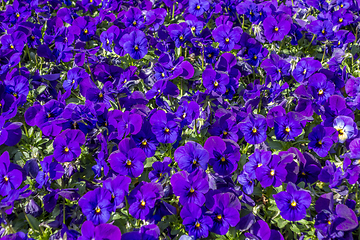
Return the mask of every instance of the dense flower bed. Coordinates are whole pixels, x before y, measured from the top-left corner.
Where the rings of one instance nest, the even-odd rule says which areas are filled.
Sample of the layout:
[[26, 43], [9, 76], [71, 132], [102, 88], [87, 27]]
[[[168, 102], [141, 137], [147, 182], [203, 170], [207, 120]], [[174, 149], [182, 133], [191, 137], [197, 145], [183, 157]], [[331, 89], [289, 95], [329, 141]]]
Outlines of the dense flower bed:
[[110, 240], [203, 239], [279, 240], [284, 239], [332, 239], [347, 240], [358, 239], [360, 154], [360, 91], [359, 0], [244, 0], [84, 0], [80, 1], [58, 0], [3, 0], [0, 10], [0, 239], [106, 239]]

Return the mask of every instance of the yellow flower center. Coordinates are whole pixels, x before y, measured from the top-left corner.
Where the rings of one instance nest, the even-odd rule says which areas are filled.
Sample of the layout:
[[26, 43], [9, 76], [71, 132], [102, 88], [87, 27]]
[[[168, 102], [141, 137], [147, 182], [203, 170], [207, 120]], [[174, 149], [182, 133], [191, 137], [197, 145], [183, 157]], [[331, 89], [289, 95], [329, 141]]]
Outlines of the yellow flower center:
[[231, 39], [227, 38], [225, 40], [228, 44], [230, 40]]
[[254, 126], [252, 129], [252, 133], [255, 133], [253, 134], [257, 133], [257, 130]]
[[272, 169], [270, 172], [270, 175], [273, 176], [275, 175], [275, 170]]
[[146, 203], [143, 199], [141, 202], [141, 206], [145, 207], [144, 206], [146, 205]]
[[345, 133], [343, 129], [339, 129], [338, 131], [339, 135], [343, 135]]
[[196, 228], [199, 228], [201, 225], [198, 221], [195, 225]]
[[220, 213], [219, 216], [218, 214], [216, 218], [219, 220], [223, 219], [222, 218], [222, 215]]
[[169, 128], [166, 127], [165, 130], [166, 133], [169, 133], [170, 129], [169, 131]]
[[225, 162], [226, 161], [225, 157], [222, 157], [221, 160], [221, 162]]
[[163, 174], [160, 172], [159, 175], [161, 178]]
[[209, 52], [208, 57], [211, 58], [212, 56], [211, 52], [210, 54]]
[[136, 50], [140, 50], [139, 49], [138, 45], [135, 45], [134, 49]]
[[51, 113], [48, 113], [47, 116], [49, 118], [52, 116]]
[[109, 40], [107, 38], [106, 43], [107, 44], [109, 44]]
[[304, 172], [300, 173], [304, 176], [307, 174]]
[[262, 14], [262, 12], [259, 12], [260, 17]]
[[84, 33], [87, 34], [88, 32], [88, 30], [86, 29], [84, 29]]
[[31, 39], [34, 40], [36, 38], [33, 36], [31, 36]]
[[339, 6], [342, 8], [345, 6], [342, 4]]
[[322, 34], [326, 34], [324, 33], [326, 32], [323, 28], [322, 33]]
[[254, 59], [256, 60], [257, 59], [257, 55], [254, 55], [253, 58]]
[[278, 27], [275, 27], [274, 31], [276, 32], [280, 29]]
[[197, 160], [195, 158], [193, 161], [194, 166], [196, 163], [197, 165]]
[[67, 152], [69, 152], [69, 148], [67, 147], [65, 147], [64, 151]]
[[198, 11], [201, 7], [200, 6], [200, 5], [197, 5], [196, 9], [197, 8]]
[[330, 220], [327, 222], [329, 226], [330, 225], [332, 224]]
[[194, 193], [195, 191], [191, 186], [190, 191], [190, 193]]
[[191, 29], [192, 31], [196, 31], [194, 30], [197, 28], [193, 27]]
[[17, 93], [13, 93], [13, 96], [16, 97], [18, 96]]
[[126, 162], [127, 165], [130, 166], [131, 166], [132, 163], [131, 160], [128, 159]]
[[10, 44], [10, 48], [13, 49], [14, 49], [14, 45], [12, 44]]
[[183, 120], [185, 118], [187, 114], [185, 112], [182, 116]]
[[341, 43], [341, 41], [338, 41], [337, 45], [340, 45]]
[[101, 211], [101, 210], [98, 206], [95, 208], [95, 211], [98, 215]]
[[227, 131], [223, 131], [223, 135], [227, 135], [229, 133]]
[[290, 131], [290, 127], [286, 127], [285, 130], [288, 134]]
[[92, 1], [94, 0], [89, 0], [90, 3], [94, 2]]
[[339, 21], [341, 24], [343, 22], [343, 18], [339, 18], [338, 22]]
[[248, 13], [251, 15], [253, 15], [253, 12], [251, 11]]
[[297, 205], [296, 201], [294, 199], [291, 203], [292, 208], [293, 207], [296, 207]]
[[182, 40], [184, 39], [183, 35], [180, 35], [179, 39]]
[[318, 95], [322, 95], [324, 93], [323, 89], [321, 89], [318, 91]]
[[9, 180], [9, 179], [6, 175], [4, 178], [5, 183], [6, 182], [10, 181]]
[[144, 146], [148, 145], [147, 144], [147, 141], [148, 140], [144, 139], [141, 144]]
[[115, 195], [113, 193], [111, 197], [112, 197], [113, 200], [115, 197]]
[[133, 21], [133, 25], [136, 26], [137, 24], [137, 22], [135, 21]]
[[303, 72], [304, 76], [306, 74], [307, 70], [308, 69], [304, 69]]
[[215, 88], [216, 87], [220, 84], [216, 81], [214, 83]]
[[18, 13], [16, 13], [16, 17], [19, 18], [20, 16], [20, 14]]
[[160, 76], [165, 77], [165, 74], [163, 73], [160, 74], [162, 75]]
[[261, 167], [263, 164], [262, 163], [258, 163], [257, 167]]
[[318, 145], [322, 145], [322, 141], [320, 139], [318, 142]]
[[102, 98], [103, 98], [103, 94], [101, 93], [99, 93], [99, 97]]
[[281, 73], [282, 72], [281, 69], [278, 69], [278, 72]]

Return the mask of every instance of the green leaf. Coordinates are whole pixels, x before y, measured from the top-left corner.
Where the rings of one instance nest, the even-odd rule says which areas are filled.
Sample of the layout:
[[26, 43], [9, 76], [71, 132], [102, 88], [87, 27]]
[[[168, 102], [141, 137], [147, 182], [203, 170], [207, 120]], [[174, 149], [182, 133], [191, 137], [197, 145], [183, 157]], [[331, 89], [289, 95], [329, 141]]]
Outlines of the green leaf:
[[40, 222], [38, 220], [31, 215], [30, 214], [26, 214], [27, 218], [28, 221], [32, 229], [39, 231], [41, 229], [39, 228]]

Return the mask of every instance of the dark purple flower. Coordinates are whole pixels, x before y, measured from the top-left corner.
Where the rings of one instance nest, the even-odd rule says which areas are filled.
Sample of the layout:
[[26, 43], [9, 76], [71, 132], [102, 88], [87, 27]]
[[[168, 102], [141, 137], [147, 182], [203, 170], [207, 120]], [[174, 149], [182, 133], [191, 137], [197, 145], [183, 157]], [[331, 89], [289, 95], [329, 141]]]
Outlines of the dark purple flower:
[[5, 118], [1, 116], [0, 117], [0, 145], [4, 144], [8, 146], [13, 146], [19, 143], [21, 139], [22, 135], [22, 133], [21, 129], [22, 123], [16, 122], [6, 122]]
[[73, 28], [73, 33], [79, 35], [81, 41], [89, 41], [96, 31], [96, 25], [92, 18], [91, 18], [87, 16], [83, 17], [79, 17], [74, 20], [72, 24]]
[[224, 139], [228, 139], [232, 140], [236, 142], [238, 141], [238, 134], [237, 134], [239, 130], [236, 121], [235, 117], [229, 113], [224, 115], [217, 119], [217, 120], [208, 130], [211, 135], [215, 136], [219, 136]]
[[329, 39], [328, 40], [332, 38], [334, 34], [333, 29], [333, 24], [328, 20], [323, 21], [321, 20], [318, 20], [311, 22], [308, 26], [309, 31], [317, 36], [317, 38], [319, 41], [323, 41], [327, 39]]
[[293, 76], [297, 82], [301, 82], [307, 79], [322, 67], [321, 62], [312, 58], [302, 58], [297, 64], [295, 68], [292, 73]]
[[321, 125], [317, 125], [317, 126], [313, 128], [311, 133], [309, 133], [308, 138], [310, 141], [308, 145], [308, 148], [313, 150], [315, 152], [321, 157], [326, 157], [328, 154], [330, 149], [335, 141], [337, 140], [336, 131], [334, 128], [330, 127], [324, 127]]
[[206, 238], [213, 224], [211, 217], [207, 216], [202, 213], [201, 207], [193, 203], [188, 203], [190, 204], [185, 205], [182, 210], [181, 209], [180, 215], [183, 220], [183, 224], [185, 228], [189, 233], [191, 235], [195, 236], [196, 240], [198, 238]]
[[202, 75], [204, 88], [205, 87], [208, 91], [214, 91], [219, 94], [225, 94], [226, 90], [226, 86], [229, 82], [229, 78], [228, 75], [218, 72], [210, 68], [209, 68], [205, 70], [204, 71]]
[[87, 219], [91, 221], [96, 225], [105, 223], [110, 219], [110, 215], [113, 209], [113, 205], [111, 202], [111, 193], [106, 189], [102, 188], [98, 188], [94, 190], [86, 193], [79, 201], [79, 205], [81, 208], [83, 213], [86, 217]]
[[275, 18], [271, 16], [269, 16], [265, 19], [263, 23], [264, 31], [265, 36], [269, 42], [276, 41], [282, 41], [285, 36], [290, 32], [292, 20], [290, 16], [284, 14], [280, 14]]
[[130, 134], [134, 135], [138, 133], [141, 129], [142, 125], [142, 117], [138, 114], [132, 114], [128, 111], [125, 111], [118, 119], [118, 135], [119, 133], [118, 139], [122, 139]]
[[336, 167], [335, 163], [331, 162], [328, 160], [327, 159], [325, 166], [322, 168], [320, 173], [318, 177], [320, 182], [321, 181], [327, 183], [329, 183], [329, 187], [332, 188], [334, 188], [341, 184], [342, 181], [345, 177], [341, 168], [342, 167]]
[[266, 59], [262, 62], [261, 67], [266, 71], [267, 75], [271, 75], [272, 80], [277, 81], [278, 81], [284, 77], [290, 75], [290, 67], [291, 67], [290, 63], [283, 59], [279, 56], [276, 54], [271, 54], [269, 59]]
[[210, 158], [209, 162], [213, 167], [214, 171], [220, 175], [225, 176], [230, 174], [234, 172], [237, 168], [238, 162], [240, 159], [240, 148], [237, 143], [231, 140], [226, 139], [224, 140], [216, 136], [212, 136], [205, 141], [204, 147], [209, 153]]
[[250, 144], [257, 144], [261, 143], [265, 141], [267, 137], [266, 133], [267, 127], [266, 120], [264, 116], [257, 114], [254, 115], [250, 114], [249, 116], [245, 118], [242, 122], [239, 123], [239, 128], [243, 134], [246, 142]]
[[129, 54], [131, 58], [136, 59], [136, 60], [141, 59], [147, 54], [148, 50], [148, 41], [145, 34], [140, 30], [135, 30], [130, 33], [131, 34], [126, 34], [122, 37], [120, 41], [120, 45], [124, 48], [125, 52]]
[[41, 168], [42, 166], [42, 171], [39, 171], [36, 178], [36, 182], [39, 184], [38, 188], [42, 188], [45, 184], [46, 186], [50, 180], [55, 180], [59, 179], [64, 175], [65, 171], [62, 165], [57, 162], [53, 161], [53, 157], [52, 155], [44, 158], [44, 160], [40, 162]]
[[197, 17], [201, 16], [204, 12], [208, 10], [210, 5], [208, 1], [206, 0], [190, 0], [189, 2], [189, 6], [188, 10], [190, 14], [195, 15]]
[[109, 240], [119, 240], [121, 237], [121, 233], [118, 227], [113, 225], [104, 223], [97, 226], [94, 226], [93, 222], [91, 221], [85, 221], [82, 226], [81, 229], [82, 236], [79, 237], [78, 240], [90, 240], [94, 239]]
[[125, 13], [124, 17], [125, 17], [123, 21], [124, 21], [125, 26], [129, 28], [130, 27], [134, 27], [140, 29], [144, 27], [144, 17], [140, 9], [138, 8], [132, 7]]
[[143, 150], [148, 158], [153, 156], [155, 154], [156, 148], [159, 144], [159, 143], [156, 138], [156, 137], [151, 130], [151, 125], [148, 121], [143, 123], [142, 127], [139, 133], [130, 137], [134, 140], [135, 144], [136, 142], [137, 147]]
[[191, 141], [190, 141], [185, 144], [185, 146], [178, 147], [175, 151], [174, 156], [174, 160], [177, 162], [180, 169], [185, 170], [190, 173], [200, 167], [204, 170], [208, 169], [207, 168], [207, 164], [209, 160], [209, 153], [199, 144], [195, 142]]
[[103, 183], [103, 187], [108, 190], [110, 191], [111, 195], [112, 202], [114, 203], [114, 210], [115, 212], [117, 207], [122, 207], [122, 205], [125, 201], [125, 196], [128, 194], [129, 190], [129, 186], [131, 182], [130, 178], [126, 176], [122, 176], [118, 175], [117, 177], [111, 179], [111, 178], [106, 179]]
[[178, 123], [174, 121], [175, 119], [175, 115], [170, 113], [166, 113], [162, 110], [158, 110], [151, 116], [150, 120], [151, 128], [152, 132], [156, 135], [157, 140], [161, 143], [171, 143], [175, 142], [178, 136], [179, 127]]
[[272, 155], [272, 158], [267, 160], [267, 163], [262, 165], [256, 169], [256, 177], [258, 181], [260, 181], [262, 187], [268, 187], [274, 185], [272, 186], [277, 187], [279, 186], [286, 180], [287, 172], [285, 168], [286, 164], [281, 159], [279, 155]]
[[309, 77], [308, 91], [314, 98], [317, 104], [324, 104], [328, 98], [334, 94], [335, 90], [335, 86], [332, 82], [327, 80], [327, 77], [323, 74], [321, 73], [317, 73]]
[[201, 206], [205, 203], [206, 199], [204, 195], [209, 191], [209, 184], [207, 174], [200, 169], [192, 172], [190, 174], [184, 171], [179, 172], [174, 174], [171, 178], [171, 183], [175, 195], [180, 197], [179, 201], [183, 205], [190, 204], [188, 203], [193, 203], [199, 206]]
[[70, 69], [67, 74], [67, 78], [63, 83], [63, 87], [66, 91], [72, 89], [76, 89], [79, 84], [82, 80], [86, 78], [90, 78], [89, 74], [83, 69], [81, 68], [76, 67], [71, 69]]
[[252, 154], [248, 157], [249, 161], [244, 165], [244, 171], [248, 174], [251, 179], [255, 179], [256, 177], [256, 170], [257, 168], [267, 164], [271, 158], [271, 151], [267, 151], [256, 149], [255, 150], [253, 154]]
[[170, 173], [171, 169], [168, 165], [172, 162], [171, 158], [167, 157], [166, 156], [162, 162], [154, 162], [152, 165], [152, 166], [154, 170], [150, 171], [148, 176], [151, 182], [155, 182], [160, 181], [166, 177], [170, 177]]
[[56, 161], [61, 162], [70, 162], [80, 156], [81, 152], [81, 147], [85, 142], [85, 136], [83, 132], [79, 130], [68, 129], [66, 130], [56, 137], [53, 143], [54, 150], [54, 154], [53, 154]]
[[212, 34], [215, 41], [219, 43], [219, 49], [222, 51], [231, 51], [239, 41], [242, 33], [242, 29], [238, 27], [233, 28], [230, 26], [226, 24], [222, 24], [215, 29], [213, 30]]
[[167, 27], [168, 31], [171, 38], [175, 43], [175, 45], [178, 49], [179, 48], [184, 45], [186, 41], [190, 40], [191, 36], [192, 38], [192, 33], [186, 22], [182, 22], [184, 23], [176, 24], [172, 24]]
[[290, 182], [288, 183], [286, 191], [284, 191], [274, 195], [273, 196], [278, 207], [280, 211], [280, 215], [285, 219], [289, 221], [298, 221], [306, 217], [306, 209], [310, 207], [311, 201], [311, 194], [307, 191], [302, 189], [298, 190], [296, 185]]
[[[220, 193], [213, 196], [214, 200], [214, 204], [211, 209], [211, 216], [213, 220], [213, 226], [211, 231], [217, 234], [224, 235], [228, 232], [229, 228], [236, 226], [240, 219], [239, 211], [241, 207], [240, 202], [232, 193]], [[234, 196], [236, 200], [233, 202]]]
[[129, 209], [129, 213], [135, 218], [145, 220], [147, 215], [149, 214], [152, 208], [154, 208], [156, 199], [158, 198], [159, 191], [153, 183], [145, 183], [139, 188], [132, 190], [129, 197], [129, 205], [130, 205]]
[[10, 162], [10, 159], [9, 154], [6, 150], [0, 157], [0, 166], [1, 164], [0, 171], [0, 194], [1, 196], [5, 196], [9, 194], [12, 189], [16, 189], [21, 185], [23, 180], [22, 176], [22, 172], [18, 169], [16, 165]]
[[126, 138], [119, 143], [119, 150], [112, 152], [108, 160], [112, 169], [116, 172], [122, 175], [127, 175], [131, 177], [135, 178], [141, 175], [143, 171], [144, 167], [143, 163], [145, 162], [146, 158], [144, 151], [136, 146], [135, 142], [132, 139]]
[[295, 112], [289, 112], [287, 115], [276, 117], [274, 121], [274, 125], [275, 135], [278, 140], [287, 141], [295, 140], [295, 137], [299, 136], [302, 132], [302, 127], [300, 123], [295, 116]]

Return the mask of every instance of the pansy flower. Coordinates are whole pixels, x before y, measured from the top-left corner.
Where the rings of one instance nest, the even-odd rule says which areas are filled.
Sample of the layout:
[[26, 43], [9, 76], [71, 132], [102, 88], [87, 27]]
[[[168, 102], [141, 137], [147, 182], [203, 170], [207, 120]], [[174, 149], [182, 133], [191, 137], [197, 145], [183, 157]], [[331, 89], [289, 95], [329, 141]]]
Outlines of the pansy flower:
[[309, 77], [308, 91], [314, 98], [317, 104], [322, 104], [331, 96], [332, 96], [335, 91], [335, 84], [330, 81], [328, 81], [325, 75], [321, 73], [317, 73]]
[[261, 186], [265, 188], [271, 186], [272, 184], [275, 188], [279, 186], [286, 180], [287, 172], [285, 168], [286, 164], [281, 159], [279, 155], [272, 155], [272, 158], [267, 160], [268, 161], [266, 164], [262, 165], [256, 169], [256, 175], [257, 181], [258, 179], [261, 184]]
[[271, 151], [267, 151], [263, 150], [255, 149], [254, 153], [252, 154], [248, 157], [249, 161], [244, 165], [244, 171], [248, 174], [251, 179], [255, 179], [256, 177], [256, 170], [257, 168], [267, 164], [270, 161], [271, 157]]
[[295, 140], [295, 137], [299, 136], [302, 132], [302, 127], [300, 121], [294, 116], [296, 115], [291, 112], [286, 115], [277, 117], [276, 117], [274, 121], [274, 125], [275, 135], [278, 140], [287, 141]]
[[292, 21], [290, 15], [280, 14], [275, 18], [271, 16], [269, 16], [264, 20], [263, 24], [265, 37], [271, 42], [274, 41], [282, 41], [285, 36], [290, 32], [291, 26]]
[[213, 30], [212, 34], [215, 41], [219, 43], [219, 49], [222, 51], [231, 51], [239, 41], [242, 33], [242, 29], [238, 27], [233, 28], [230, 26], [226, 24], [222, 24]]
[[207, 167], [207, 164], [209, 160], [209, 155], [208, 151], [204, 149], [201, 145], [195, 142], [191, 141], [190, 141], [185, 144], [185, 145], [180, 147], [175, 150], [174, 156], [174, 160], [177, 162], [180, 169], [185, 170], [190, 173], [192, 172], [199, 167], [206, 171]]
[[286, 191], [281, 192], [274, 195], [273, 196], [278, 207], [280, 211], [280, 215], [285, 219], [289, 221], [298, 221], [305, 218], [306, 214], [306, 209], [310, 207], [311, 201], [311, 194], [307, 191], [302, 189], [298, 190], [296, 185], [290, 182], [288, 183]]
[[121, 235], [120, 229], [118, 227], [111, 224], [104, 223], [97, 226], [94, 226], [93, 222], [91, 221], [85, 221], [82, 226], [81, 229], [82, 236], [79, 237], [78, 240], [86, 240], [99, 239], [116, 240], [120, 239]]
[[152, 164], [153, 170], [149, 172], [149, 174], [148, 176], [151, 182], [155, 182], [163, 180], [166, 177], [170, 177], [170, 173], [171, 169], [168, 165], [172, 163], [172, 162], [171, 158], [167, 157], [165, 157], [162, 162], [155, 162]]
[[355, 123], [351, 117], [345, 116], [339, 116], [334, 118], [333, 126], [338, 132], [338, 138], [340, 143], [344, 143], [347, 139], [350, 139], [357, 135], [358, 131], [356, 123]]
[[313, 128], [311, 133], [309, 133], [308, 138], [310, 141], [308, 145], [308, 148], [313, 150], [315, 152], [321, 157], [325, 157], [328, 155], [329, 151], [333, 144], [337, 139], [336, 132], [335, 128], [329, 127], [324, 127], [321, 125], [317, 125], [317, 126]]
[[114, 210], [115, 212], [117, 207], [122, 207], [122, 205], [125, 201], [125, 196], [128, 194], [129, 190], [129, 186], [131, 182], [130, 178], [126, 176], [122, 176], [118, 175], [118, 176], [114, 178], [110, 178], [106, 179], [103, 183], [103, 187], [111, 192], [111, 201], [113, 202], [114, 206]]
[[220, 175], [224, 176], [228, 175], [232, 173], [236, 170], [238, 164], [237, 164], [240, 159], [240, 154], [239, 147], [237, 143], [231, 140], [226, 139], [224, 140], [217, 136], [212, 136], [205, 141], [204, 147], [209, 153], [209, 158], [210, 156], [209, 162], [213, 167], [214, 171]]
[[55, 138], [54, 142], [53, 143], [54, 150], [54, 154], [53, 154], [56, 161], [61, 162], [70, 162], [80, 156], [81, 152], [81, 147], [85, 142], [85, 136], [83, 132], [79, 130], [71, 129], [67, 129], [67, 130], [63, 132]]
[[214, 91], [219, 94], [225, 94], [226, 92], [226, 86], [229, 82], [229, 76], [225, 74], [218, 72], [210, 68], [208, 68], [202, 73], [203, 83], [204, 87], [209, 91]]
[[203, 170], [199, 169], [189, 173], [182, 171], [174, 174], [171, 178], [171, 183], [175, 195], [180, 197], [179, 201], [183, 205], [190, 204], [188, 203], [193, 203], [199, 206], [201, 206], [205, 203], [206, 199], [204, 195], [209, 191], [209, 185], [208, 178], [206, 174]]
[[267, 127], [266, 120], [264, 116], [258, 114], [254, 114], [254, 115], [250, 114], [250, 115], [243, 120], [243, 121], [239, 123], [239, 128], [243, 134], [246, 142], [250, 144], [257, 144], [261, 143], [265, 141], [267, 137], [266, 133]]
[[124, 51], [130, 55], [130, 57], [136, 60], [141, 59], [147, 54], [148, 50], [148, 41], [144, 32], [142, 32], [142, 31], [137, 29], [128, 34], [123, 35], [119, 43], [124, 49]]
[[183, 225], [184, 223], [185, 228], [189, 233], [191, 235], [195, 236], [195, 238], [205, 238], [209, 235], [209, 231], [213, 225], [213, 222], [210, 216], [205, 215], [202, 211], [201, 207], [193, 203], [188, 203], [190, 204], [185, 205], [182, 210], [181, 209], [180, 215], [183, 220]]
[[143, 171], [144, 167], [143, 163], [145, 162], [146, 158], [144, 151], [136, 146], [135, 142], [132, 139], [126, 138], [119, 143], [119, 150], [112, 152], [108, 160], [112, 169], [116, 172], [122, 175], [127, 175], [135, 178], [141, 175]]
[[42, 171], [39, 171], [36, 178], [36, 182], [39, 184], [38, 188], [42, 188], [43, 186], [48, 184], [50, 180], [55, 180], [59, 179], [64, 175], [65, 171], [62, 165], [57, 162], [53, 161], [53, 154], [49, 156], [45, 157], [43, 161], [40, 162], [41, 168], [42, 166]]
[[171, 113], [166, 113], [162, 110], [158, 110], [151, 116], [150, 120], [151, 128], [152, 132], [156, 135], [157, 140], [162, 143], [171, 143], [175, 142], [178, 136], [179, 125], [175, 120], [175, 115]]
[[22, 176], [22, 172], [18, 169], [17, 165], [14, 164], [10, 162], [10, 158], [9, 154], [6, 150], [0, 157], [0, 165], [1, 163], [0, 172], [0, 194], [1, 196], [5, 196], [9, 194], [12, 189], [17, 189], [21, 184], [23, 180]]
[[81, 208], [83, 213], [89, 221], [92, 221], [94, 225], [102, 224], [107, 222], [110, 218], [110, 215], [113, 209], [113, 203], [111, 203], [111, 193], [107, 189], [103, 188], [98, 188], [94, 190], [87, 192], [79, 201], [79, 205]]
[[190, 14], [195, 15], [197, 17], [201, 16], [204, 12], [208, 10], [210, 6], [210, 3], [206, 0], [190, 0], [189, 2], [189, 6], [188, 10]]
[[292, 73], [293, 76], [297, 82], [301, 82], [307, 79], [313, 74], [317, 71], [322, 67], [321, 62], [312, 58], [302, 58], [297, 64], [295, 68]]
[[134, 28], [140, 29], [144, 27], [144, 16], [143, 16], [141, 11], [139, 8], [131, 7], [124, 15], [124, 23], [126, 27], [136, 27]]

